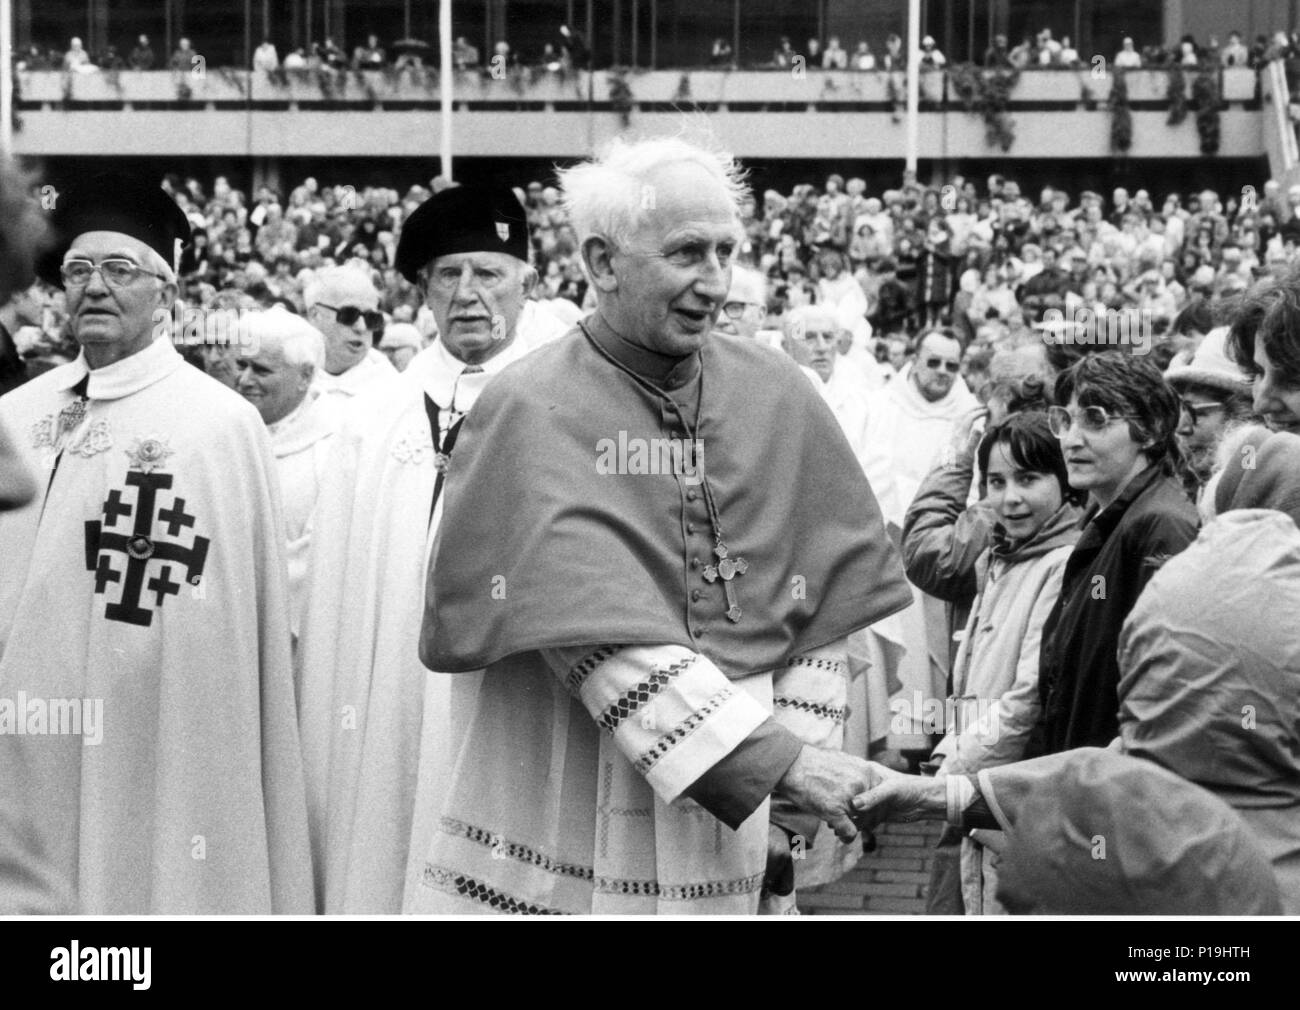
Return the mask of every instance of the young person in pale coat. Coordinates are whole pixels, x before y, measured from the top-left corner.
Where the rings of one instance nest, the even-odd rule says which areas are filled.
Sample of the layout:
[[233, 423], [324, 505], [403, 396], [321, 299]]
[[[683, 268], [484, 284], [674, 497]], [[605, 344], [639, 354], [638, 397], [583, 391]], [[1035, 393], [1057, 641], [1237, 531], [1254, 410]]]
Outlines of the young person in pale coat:
[[[954, 664], [953, 691], [947, 733], [933, 754], [941, 762], [939, 774], [973, 774], [981, 769], [1019, 760], [1039, 712], [1038, 682], [1039, 650], [1044, 624], [1059, 595], [1064, 565], [1079, 535], [1079, 495], [1070, 488], [1061, 449], [1042, 412], [1012, 414], [985, 434], [977, 453], [980, 472], [986, 475], [988, 502], [996, 515], [992, 543], [976, 562], [978, 593]], [[962, 839], [960, 863], [961, 899], [966, 914], [996, 914], [1003, 911], [994, 899], [995, 879], [991, 853], [971, 837]]]

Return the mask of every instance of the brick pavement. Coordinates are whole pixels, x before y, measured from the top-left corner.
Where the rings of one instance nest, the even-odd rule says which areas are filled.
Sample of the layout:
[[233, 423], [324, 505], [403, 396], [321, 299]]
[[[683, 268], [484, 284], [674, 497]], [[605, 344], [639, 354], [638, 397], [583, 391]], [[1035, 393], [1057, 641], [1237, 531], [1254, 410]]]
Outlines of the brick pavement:
[[877, 848], [873, 853], [865, 854], [854, 870], [837, 881], [819, 888], [799, 891], [798, 902], [801, 912], [814, 915], [877, 914], [924, 914], [924, 893], [934, 847], [942, 830], [941, 823], [887, 824], [876, 832]]

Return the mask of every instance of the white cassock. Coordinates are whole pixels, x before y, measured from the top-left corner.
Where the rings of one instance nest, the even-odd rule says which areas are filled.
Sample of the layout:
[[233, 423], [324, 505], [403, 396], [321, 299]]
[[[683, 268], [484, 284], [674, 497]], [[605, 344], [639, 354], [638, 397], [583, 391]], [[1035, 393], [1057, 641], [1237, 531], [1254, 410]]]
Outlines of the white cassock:
[[313, 390], [325, 398], [321, 405], [337, 408], [374, 385], [392, 377], [397, 371], [384, 353], [377, 348], [371, 347], [357, 364], [337, 375], [331, 375], [323, 369], [318, 369], [312, 385]]
[[[281, 506], [268, 435], [255, 409], [233, 392], [185, 363], [167, 339], [113, 364], [90, 372], [83, 357], [46, 373], [0, 399], [0, 412], [45, 492], [30, 506], [0, 515], [0, 766], [36, 802], [27, 805], [52, 869], [76, 894], [80, 913], [101, 915], [310, 913], [311, 869], [292, 681]], [[85, 379], [87, 399], [81, 419], [77, 388]]]
[[407, 369], [354, 400], [343, 413], [311, 524], [305, 607], [296, 665], [318, 908], [327, 913], [396, 913], [401, 912], [419, 779], [421, 814], [436, 818], [450, 765], [454, 730], [463, 730], [468, 719], [452, 714], [452, 695], [473, 698], [476, 677], [429, 677], [418, 656], [428, 558], [442, 504], [431, 514], [438, 474], [426, 395], [440, 408], [440, 427], [450, 427], [447, 410], [468, 411], [489, 379], [539, 345], [564, 334], [564, 324], [527, 303], [514, 342], [472, 373], [437, 341], [412, 359]]
[[[910, 377], [910, 369], [904, 369], [886, 386], [871, 395], [866, 436], [868, 450], [865, 466], [869, 481], [876, 492], [886, 523], [901, 531], [905, 514], [921, 483], [949, 442], [956, 421], [980, 404], [959, 376], [947, 396], [935, 402], [925, 400]], [[947, 620], [943, 603], [912, 586], [915, 605], [899, 614], [906, 653], [897, 669], [902, 693], [895, 695], [908, 703], [903, 716], [893, 718], [892, 745], [905, 748], [922, 747], [921, 711], [914, 711], [918, 691], [922, 699], [945, 700], [949, 660]]]
[[323, 407], [316, 391], [309, 389], [303, 401], [288, 415], [268, 427], [280, 485], [284, 511], [291, 626], [295, 641], [298, 635], [304, 600], [305, 579], [310, 538], [309, 519], [315, 505], [326, 471], [331, 439], [338, 417]]

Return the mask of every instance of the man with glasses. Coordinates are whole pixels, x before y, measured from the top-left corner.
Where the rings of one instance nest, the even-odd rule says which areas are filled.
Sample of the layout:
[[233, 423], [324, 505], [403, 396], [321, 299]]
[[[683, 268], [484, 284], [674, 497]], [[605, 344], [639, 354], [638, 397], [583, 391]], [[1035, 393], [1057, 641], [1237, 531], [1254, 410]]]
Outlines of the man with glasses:
[[322, 269], [304, 290], [306, 317], [325, 337], [326, 356], [324, 369], [317, 373], [316, 387], [321, 394], [341, 401], [351, 398], [383, 378], [392, 376], [396, 371], [386, 356], [374, 345], [384, 326], [384, 315], [378, 310], [379, 294], [372, 281], [368, 269], [356, 264], [350, 264]]
[[750, 339], [761, 338], [760, 333], [767, 314], [766, 297], [766, 283], [762, 273], [745, 267], [737, 266], [733, 268], [731, 285], [717, 322], [717, 331]]
[[[52, 223], [58, 238], [37, 272], [63, 291], [80, 356], [0, 399], [0, 419], [21, 436], [20, 449], [40, 481], [36, 502], [0, 517], [0, 698], [27, 698], [26, 733], [0, 732], [0, 764], [7, 779], [33, 798], [33, 832], [47, 841], [55, 869], [76, 888], [78, 912], [103, 915], [304, 913], [310, 911], [310, 858], [292, 681], [280, 498], [269, 440], [258, 412], [236, 394], [185, 363], [166, 334], [177, 289], [174, 265], [191, 230], [182, 212], [162, 189], [128, 176], [97, 177], [58, 197]], [[72, 718], [54, 718], [58, 701], [75, 710]]]
[[[461, 423], [491, 379], [508, 366], [567, 329], [527, 299], [535, 284], [524, 209], [510, 190], [460, 186], [443, 189], [416, 209], [404, 224], [395, 264], [407, 281], [418, 286], [437, 323], [439, 339], [413, 357], [404, 371], [382, 378], [351, 401], [326, 467], [311, 532], [305, 613], [297, 658], [300, 707], [319, 909], [326, 913], [393, 914], [401, 912], [411, 838], [424, 839], [438, 816], [461, 718], [452, 719], [452, 677], [430, 676], [417, 656], [426, 563], [444, 504], [445, 480], [456, 464]], [[418, 841], [410, 860], [418, 879], [426, 852]]]
[[1181, 412], [1176, 434], [1188, 475], [1185, 486], [1194, 499], [1198, 497], [1213, 473], [1216, 451], [1226, 431], [1253, 418], [1250, 379], [1228, 356], [1225, 348], [1228, 326], [1211, 330], [1203, 339], [1187, 364], [1171, 364], [1164, 377], [1179, 396]]

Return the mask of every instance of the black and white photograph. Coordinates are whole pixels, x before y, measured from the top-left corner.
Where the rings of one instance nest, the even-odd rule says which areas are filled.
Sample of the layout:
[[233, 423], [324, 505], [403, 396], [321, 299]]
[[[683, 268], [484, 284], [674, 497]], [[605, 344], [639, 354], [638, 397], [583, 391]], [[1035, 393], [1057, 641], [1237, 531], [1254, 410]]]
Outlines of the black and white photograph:
[[[146, 939], [239, 922], [269, 943], [324, 919], [346, 921], [363, 944], [371, 922], [754, 919], [884, 925], [912, 971], [940, 950], [988, 943], [970, 967], [1017, 955], [980, 921], [1033, 919], [1039, 942], [1082, 923], [1097, 984], [1251, 985], [1253, 928], [1300, 908], [1300, 0], [0, 0], [0, 866], [0, 940], [40, 937], [23, 976], [164, 992], [165, 952]], [[129, 921], [146, 941], [111, 939]]]

